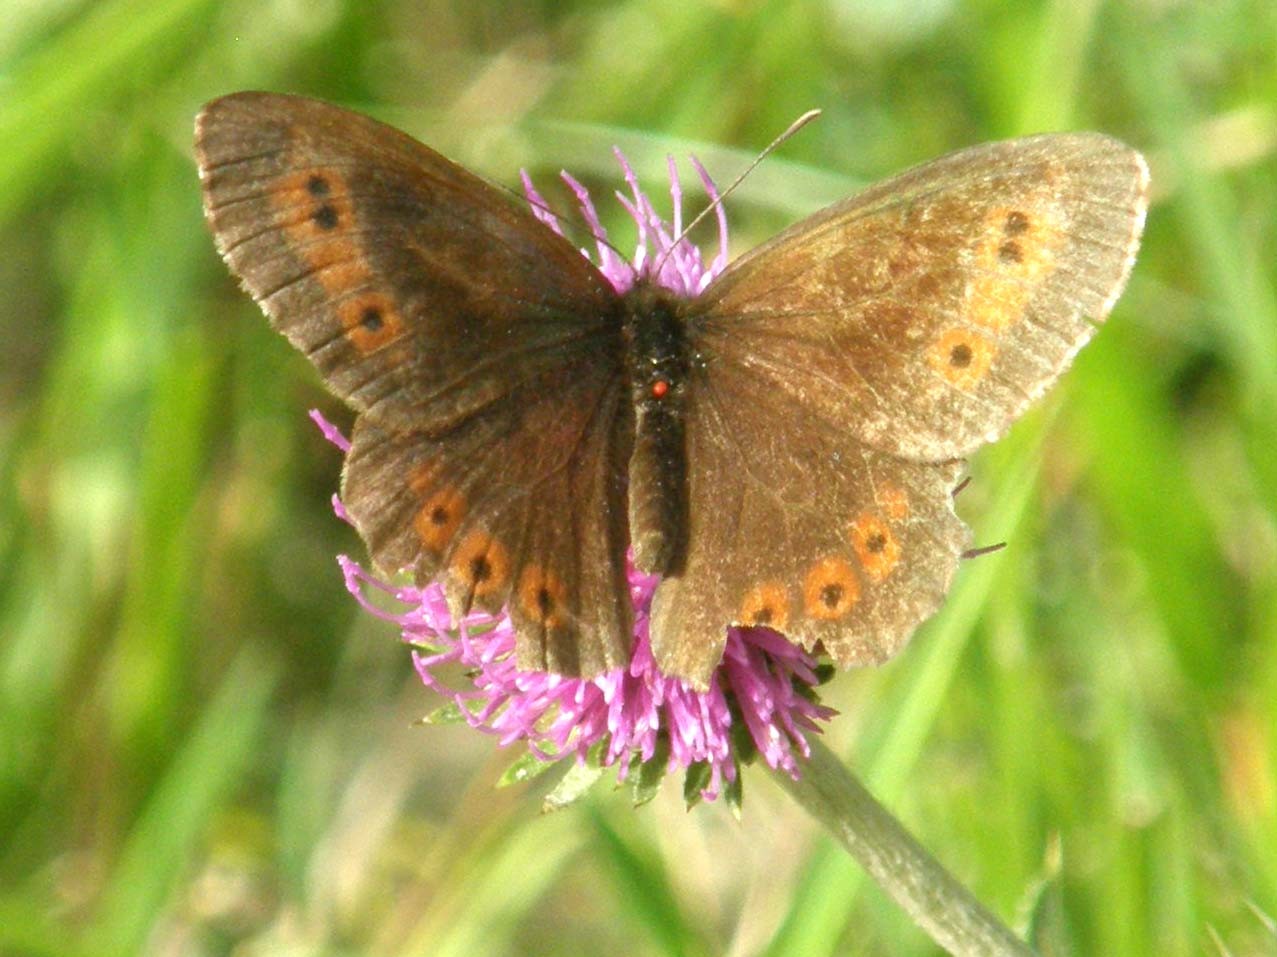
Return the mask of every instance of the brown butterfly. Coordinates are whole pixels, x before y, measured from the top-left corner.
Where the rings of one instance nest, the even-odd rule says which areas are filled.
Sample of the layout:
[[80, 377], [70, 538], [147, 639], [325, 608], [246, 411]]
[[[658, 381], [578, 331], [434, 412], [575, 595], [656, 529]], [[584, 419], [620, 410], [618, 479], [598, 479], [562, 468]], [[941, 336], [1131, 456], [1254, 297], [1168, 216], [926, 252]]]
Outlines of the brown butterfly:
[[650, 639], [661, 670], [704, 688], [720, 657], [729, 625], [767, 625], [847, 666], [886, 660], [940, 603], [969, 538], [950, 501], [962, 458], [997, 437], [1053, 382], [1111, 309], [1133, 264], [1147, 205], [1148, 171], [1139, 153], [1098, 133], [1044, 135], [979, 146], [924, 164], [815, 214], [734, 262], [700, 296], [682, 299], [648, 281], [621, 295], [577, 249], [500, 191], [404, 134], [369, 118], [310, 99], [242, 92], [214, 101], [197, 117], [196, 142], [207, 217], [223, 257], [280, 331], [314, 363], [330, 388], [358, 412], [342, 484], [344, 502], [378, 566], [444, 582], [453, 612], [507, 607], [515, 626], [519, 667], [587, 677], [627, 663], [634, 625], [625, 562], [664, 576], [653, 601]]

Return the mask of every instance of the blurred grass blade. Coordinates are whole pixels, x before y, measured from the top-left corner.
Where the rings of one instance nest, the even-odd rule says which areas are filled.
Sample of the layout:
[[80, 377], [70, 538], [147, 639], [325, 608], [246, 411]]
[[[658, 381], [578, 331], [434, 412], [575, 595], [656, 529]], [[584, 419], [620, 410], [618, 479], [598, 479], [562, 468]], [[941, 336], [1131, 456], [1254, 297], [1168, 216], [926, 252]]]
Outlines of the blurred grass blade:
[[399, 957], [471, 957], [478, 954], [523, 953], [515, 935], [521, 925], [537, 907], [540, 899], [559, 880], [569, 860], [579, 851], [584, 839], [580, 819], [569, 813], [519, 817], [485, 834], [467, 838], [462, 854], [446, 862], [446, 881], [403, 945], [392, 950]]
[[113, 100], [139, 82], [145, 82], [149, 70], [177, 59], [187, 45], [199, 41], [198, 20], [217, 5], [207, 0], [110, 0], [86, 5], [87, 13], [42, 45], [24, 61], [4, 67], [7, 81], [0, 102], [0, 142], [5, 145], [0, 157], [0, 224], [4, 223], [38, 178], [48, 176], [47, 164], [60, 162], [72, 139], [86, 135], [85, 123], [93, 111], [110, 107]]
[[108, 957], [130, 957], [141, 952], [145, 941], [182, 883], [180, 879], [204, 846], [212, 822], [260, 754], [269, 698], [276, 679], [276, 669], [252, 653], [244, 653], [233, 663], [216, 694], [207, 702], [196, 725], [160, 780], [130, 834], [107, 884], [100, 904], [98, 920], [86, 937], [85, 950]]
[[600, 841], [595, 845], [605, 861], [604, 869], [615, 885], [618, 897], [625, 902], [625, 908], [642, 930], [644, 937], [665, 954], [695, 957], [711, 953], [694, 922], [688, 919], [663, 863], [646, 844], [629, 837], [598, 809], [591, 807], [591, 818]]

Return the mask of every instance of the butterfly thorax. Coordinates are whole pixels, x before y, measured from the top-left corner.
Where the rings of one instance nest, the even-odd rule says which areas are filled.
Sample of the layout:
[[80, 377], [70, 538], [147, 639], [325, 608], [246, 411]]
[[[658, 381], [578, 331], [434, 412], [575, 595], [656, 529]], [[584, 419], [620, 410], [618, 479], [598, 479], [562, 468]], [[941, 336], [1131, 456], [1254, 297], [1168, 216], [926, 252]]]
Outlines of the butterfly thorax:
[[649, 283], [639, 283], [623, 297], [622, 328], [626, 371], [634, 417], [634, 442], [629, 465], [629, 524], [635, 564], [644, 571], [666, 575], [678, 572], [683, 559], [687, 521], [686, 456], [684, 422], [684, 407], [690, 363], [683, 311], [684, 300]]

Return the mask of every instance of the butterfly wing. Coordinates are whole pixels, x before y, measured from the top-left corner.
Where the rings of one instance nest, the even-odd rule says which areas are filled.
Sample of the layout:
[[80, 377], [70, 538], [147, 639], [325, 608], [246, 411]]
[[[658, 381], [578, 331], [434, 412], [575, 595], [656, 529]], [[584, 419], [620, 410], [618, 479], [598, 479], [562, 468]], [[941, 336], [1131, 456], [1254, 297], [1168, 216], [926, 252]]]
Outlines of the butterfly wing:
[[1139, 153], [1101, 134], [1046, 134], [966, 149], [904, 173], [799, 223], [735, 262], [697, 303], [694, 325], [701, 347], [725, 369], [751, 376], [760, 388], [785, 390], [825, 419], [874, 447], [925, 462], [960, 457], [1003, 434], [1015, 418], [1056, 379], [1111, 309], [1133, 264], [1147, 204], [1148, 171]]
[[381, 424], [405, 430], [438, 430], [460, 422], [517, 387], [561, 366], [566, 354], [588, 351], [609, 335], [615, 296], [605, 278], [573, 247], [482, 180], [399, 131], [364, 116], [304, 97], [242, 92], [209, 103], [197, 118], [196, 141], [207, 217], [223, 257], [273, 322], [316, 366], [333, 392]]
[[703, 687], [722, 654], [728, 624], [771, 626], [810, 650], [820, 648], [844, 666], [881, 662], [896, 652], [917, 624], [936, 610], [949, 586], [969, 534], [952, 510], [951, 495], [961, 462], [919, 463], [878, 451], [818, 419], [784, 391], [759, 390], [748, 375], [723, 374], [716, 368], [691, 388], [686, 420], [689, 514], [685, 562], [679, 575], [662, 580], [654, 598], [651, 622], [653, 652], [661, 669]]
[[732, 265], [689, 309], [688, 338], [697, 360], [686, 416], [689, 518], [685, 572], [661, 584], [653, 608], [652, 643], [661, 666], [704, 683], [723, 644], [723, 624], [783, 622], [783, 632], [811, 648], [818, 642], [844, 666], [884, 660], [941, 601], [968, 538], [949, 501], [959, 458], [998, 436], [1058, 376], [1115, 302], [1133, 262], [1146, 206], [1147, 170], [1138, 153], [1095, 133], [1032, 137], [968, 149], [907, 172], [801, 222]]
[[273, 322], [315, 365], [330, 388], [360, 413], [342, 487], [346, 505], [381, 569], [412, 567], [420, 580], [445, 577], [455, 611], [475, 602], [494, 608], [526, 590], [528, 601], [513, 601], [520, 662], [593, 672], [623, 661], [629, 640], [629, 599], [624, 577], [624, 476], [629, 426], [619, 404], [618, 299], [604, 277], [571, 245], [486, 183], [391, 127], [316, 100], [247, 92], [209, 103], [197, 120], [196, 145], [208, 219], [223, 257]]
[[522, 401], [518, 394], [443, 436], [385, 432], [364, 416], [357, 422], [343, 476], [342, 498], [380, 568], [411, 568], [417, 581], [441, 580], [454, 615], [477, 605], [493, 613], [507, 607], [516, 631], [517, 664], [521, 670], [590, 676], [626, 664], [633, 622], [624, 563], [627, 535], [623, 478], [628, 434], [607, 424], [623, 420], [619, 387], [597, 392], [582, 385], [591, 370], [567, 368], [557, 384], [545, 383], [559, 401]]

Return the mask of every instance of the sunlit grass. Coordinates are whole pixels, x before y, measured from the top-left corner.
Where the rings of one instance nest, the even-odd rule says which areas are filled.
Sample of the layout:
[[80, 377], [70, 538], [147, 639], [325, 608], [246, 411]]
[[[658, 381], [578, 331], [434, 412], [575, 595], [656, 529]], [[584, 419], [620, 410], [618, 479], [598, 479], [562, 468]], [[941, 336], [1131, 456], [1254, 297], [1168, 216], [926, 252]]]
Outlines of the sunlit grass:
[[888, 668], [838, 677], [833, 742], [877, 792], [995, 911], [1019, 919], [1041, 889], [1059, 906], [1055, 933], [1079, 954], [1130, 954], [1263, 953], [1277, 946], [1263, 919], [1277, 910], [1277, 241], [1277, 8], [1263, 0], [1200, 4], [701, 4], [655, 0], [613, 5], [219, 4], [142, 0], [46, 5], [10, 1], [0, 9], [0, 238], [0, 789], [0, 953], [755, 954], [930, 954], [925, 941], [760, 773], [747, 772], [744, 823], [712, 805], [684, 814], [676, 787], [636, 813], [620, 791], [544, 819], [536, 814], [541, 785], [493, 791], [509, 755], [464, 729], [413, 726], [431, 708], [391, 630], [354, 613], [332, 556], [362, 547], [328, 509], [340, 462], [304, 418], [312, 404], [349, 421], [226, 274], [203, 227], [189, 140], [193, 111], [218, 93], [261, 87], [320, 95], [377, 113], [508, 185], [522, 165], [544, 180], [564, 166], [603, 188], [619, 184], [610, 147], [621, 144], [645, 176], [660, 176], [666, 152], [696, 151], [723, 182], [803, 110], [826, 112], [748, 180], [729, 205], [738, 251], [853, 186], [970, 142], [1050, 128], [1103, 128], [1150, 154], [1157, 197], [1129, 292], [1052, 398], [970, 467], [975, 480], [959, 501], [980, 542], [1008, 541], [1006, 551], [968, 563], [944, 611]]

